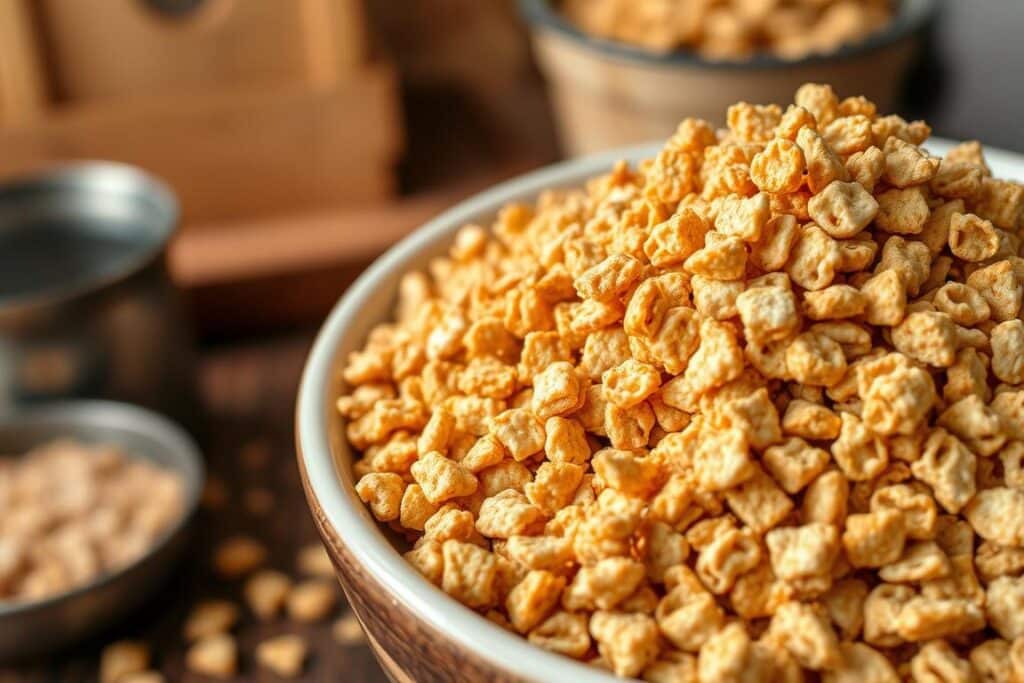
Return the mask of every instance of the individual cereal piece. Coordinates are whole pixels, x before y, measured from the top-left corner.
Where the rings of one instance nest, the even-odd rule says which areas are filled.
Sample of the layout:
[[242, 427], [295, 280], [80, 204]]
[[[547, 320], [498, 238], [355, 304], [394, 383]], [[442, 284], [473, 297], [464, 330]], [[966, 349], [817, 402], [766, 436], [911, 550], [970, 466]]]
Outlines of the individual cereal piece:
[[144, 643], [124, 640], [112, 643], [104, 648], [101, 654], [99, 669], [99, 677], [100, 683], [118, 683], [131, 675], [143, 672], [150, 666], [150, 650]]
[[735, 427], [743, 431], [750, 445], [757, 450], [762, 450], [783, 440], [778, 412], [770, 398], [767, 389], [762, 388], [751, 391], [746, 385], [739, 390], [750, 393], [738, 398], [724, 397], [724, 391], [713, 399], [719, 401], [719, 405], [709, 412], [716, 427], [721, 426]]
[[926, 441], [922, 457], [911, 464], [911, 469], [915, 477], [931, 486], [936, 500], [948, 511], [955, 514], [961, 510], [975, 494], [976, 458], [958, 439], [942, 429], [936, 429], [931, 433]]
[[893, 666], [883, 654], [863, 643], [848, 643], [844, 642], [839, 645], [842, 661], [836, 668], [822, 673], [822, 683], [896, 683], [901, 680]]
[[1006, 259], [973, 271], [967, 278], [967, 284], [979, 292], [989, 305], [993, 319], [1000, 322], [1014, 319], [1019, 314], [1024, 296], [1024, 279], [1015, 273], [1012, 263]]
[[420, 457], [412, 466], [410, 471], [417, 484], [421, 487], [424, 494], [431, 503], [438, 504], [454, 498], [469, 495], [476, 491], [479, 483], [476, 477], [464, 466], [447, 458], [436, 452], [430, 452]]
[[800, 237], [801, 231], [799, 224], [794, 216], [787, 214], [774, 215], [765, 225], [760, 240], [751, 246], [750, 258], [754, 265], [768, 272], [780, 270], [784, 267], [794, 246]]
[[938, 367], [949, 367], [955, 362], [958, 340], [958, 328], [949, 316], [944, 313], [926, 311], [911, 313], [898, 325], [892, 329], [892, 344], [901, 352], [922, 363]]
[[621, 408], [630, 408], [642, 402], [659, 388], [661, 380], [661, 374], [652, 365], [632, 359], [628, 359], [619, 365], [606, 371], [602, 378], [604, 396], [607, 401]]
[[296, 634], [283, 634], [263, 640], [257, 646], [255, 652], [256, 661], [262, 666], [281, 678], [295, 678], [302, 673], [308, 649], [305, 639]]
[[762, 559], [763, 553], [757, 539], [749, 529], [730, 529], [717, 536], [701, 549], [695, 565], [695, 570], [702, 583], [715, 594], [721, 595], [730, 591], [738, 577], [756, 567]]
[[754, 105], [744, 102], [740, 102], [729, 107], [727, 111], [727, 124], [731, 132], [740, 140], [747, 142], [766, 142], [772, 139], [775, 127], [779, 124], [782, 113], [780, 108], [776, 105]]
[[925, 581], [943, 578], [949, 575], [952, 570], [949, 560], [934, 542], [928, 541], [923, 541], [906, 546], [900, 559], [881, 568], [877, 575], [885, 581], [893, 583], [905, 583]]
[[803, 668], [813, 670], [832, 669], [839, 665], [841, 658], [838, 639], [824, 611], [811, 605], [795, 601], [790, 601], [781, 605], [772, 617], [767, 637], [771, 640], [782, 644]]
[[1001, 639], [992, 639], [983, 642], [973, 648], [969, 654], [969, 660], [980, 680], [990, 682], [1011, 681], [1011, 663], [1009, 655], [1009, 643]]
[[977, 492], [964, 509], [964, 515], [976, 533], [984, 539], [1004, 546], [1019, 547], [1024, 546], [1024, 525], [1019, 524], [1019, 520], [1024, 519], [1024, 489], [1001, 487], [997, 487]]
[[758, 533], [763, 533], [774, 527], [787, 517], [794, 507], [792, 501], [771, 477], [755, 465], [755, 474], [739, 485], [724, 492], [731, 509], [738, 518]]
[[816, 84], [808, 83], [799, 87], [795, 94], [794, 99], [796, 106], [804, 108], [812, 115], [819, 126], [826, 126], [839, 116], [839, 100], [831, 86], [824, 84]]
[[953, 199], [972, 199], [980, 193], [984, 176], [983, 169], [976, 164], [952, 161], [948, 158], [942, 160], [937, 171], [930, 184], [932, 192], [938, 196]]
[[806, 332], [797, 336], [790, 344], [786, 352], [786, 366], [789, 373], [796, 381], [815, 386], [832, 386], [841, 380], [847, 369], [847, 363], [841, 346], [835, 341], [824, 334], [816, 332]]
[[310, 576], [318, 576], [322, 578], [334, 578], [336, 571], [332, 562], [324, 547], [321, 543], [314, 543], [302, 547], [296, 557], [296, 565], [300, 573]]
[[1000, 635], [1008, 640], [1024, 637], [1024, 577], [1000, 576], [989, 583], [986, 596], [985, 609], [988, 620], [992, 626]]
[[958, 258], [972, 263], [981, 262], [995, 255], [999, 247], [1000, 240], [995, 228], [991, 222], [969, 213], [953, 213], [950, 219], [948, 242], [950, 250]]
[[980, 630], [985, 627], [985, 616], [980, 606], [962, 599], [930, 599], [918, 596], [910, 599], [902, 607], [896, 620], [896, 627], [899, 637], [912, 642], [918, 642], [961, 635]]
[[697, 658], [691, 655], [678, 652], [672, 652], [666, 654], [646, 667], [641, 674], [641, 678], [649, 683], [697, 683]]
[[882, 583], [872, 589], [863, 604], [863, 639], [870, 644], [881, 647], [893, 647], [900, 644], [902, 639], [897, 633], [896, 622], [904, 606], [915, 597], [915, 590], [910, 586]]
[[1019, 319], [1005, 321], [994, 327], [990, 333], [992, 352], [992, 372], [1001, 381], [1012, 385], [1024, 384], [1024, 323]]
[[337, 600], [337, 588], [335, 582], [319, 579], [310, 579], [297, 584], [290, 590], [286, 602], [287, 613], [290, 619], [302, 622], [315, 622], [324, 619], [335, 607]]
[[533, 570], [508, 593], [505, 603], [511, 624], [518, 631], [525, 634], [546, 618], [557, 605], [566, 581], [564, 577], [542, 570]]
[[[625, 331], [619, 327], [609, 327], [595, 332], [587, 336], [580, 358], [578, 370], [592, 381], [600, 381], [602, 374], [606, 371], [630, 358], [628, 339]], [[633, 300], [631, 299], [624, 322], [629, 319]], [[661, 320], [659, 315], [656, 320], [650, 320], [653, 326], [660, 326]], [[649, 280], [639, 286], [643, 287]]]
[[587, 619], [586, 615], [562, 611], [557, 611], [530, 631], [527, 637], [530, 642], [552, 652], [575, 658], [581, 658], [590, 648], [591, 642], [587, 625]]
[[747, 242], [755, 242], [760, 239], [765, 225], [771, 217], [768, 196], [762, 192], [750, 197], [742, 197], [735, 195], [726, 196], [720, 205], [714, 224], [717, 231], [722, 234], [735, 236]]
[[606, 448], [595, 453], [591, 461], [594, 472], [603, 485], [630, 496], [648, 498], [656, 492], [663, 480], [660, 462], [650, 457], [640, 456], [634, 452], [612, 448]]
[[803, 153], [795, 143], [782, 137], [769, 141], [764, 150], [754, 156], [750, 168], [751, 178], [761, 191], [772, 193], [788, 193], [798, 191], [803, 183], [804, 161]]
[[505, 411], [492, 419], [489, 428], [490, 434], [514, 460], [521, 461], [542, 450], [546, 439], [543, 423], [528, 410], [520, 408], [514, 408]]
[[444, 556], [442, 580], [441, 586], [445, 592], [464, 604], [472, 608], [480, 608], [494, 605], [498, 597], [497, 590], [498, 569], [496, 556], [476, 545], [448, 539], [442, 546]]
[[947, 408], [938, 418], [938, 423], [961, 440], [976, 454], [986, 456], [992, 455], [1002, 447], [1006, 440], [1006, 436], [1003, 432], [999, 415], [985, 404], [978, 396], [972, 395], [960, 400]]
[[362, 476], [356, 486], [356, 491], [362, 501], [368, 505], [376, 518], [380, 521], [391, 521], [399, 518], [401, 500], [404, 492], [405, 483], [401, 476], [393, 473], [372, 473]]
[[736, 300], [737, 309], [744, 326], [744, 334], [748, 340], [756, 344], [762, 344], [787, 338], [799, 327], [800, 319], [794, 295], [790, 289], [778, 286], [762, 286], [748, 289], [738, 296]]
[[456, 423], [454, 416], [442, 408], [434, 410], [417, 440], [417, 450], [421, 455], [431, 451], [437, 451], [443, 454], [447, 454], [447, 449], [454, 432]]
[[497, 465], [482, 471], [480, 475], [480, 489], [486, 498], [495, 495], [506, 489], [512, 489], [522, 492], [524, 487], [532, 478], [532, 473], [523, 464], [510, 460], [505, 460]]
[[571, 503], [573, 497], [581, 481], [584, 471], [582, 466], [568, 462], [545, 462], [536, 471], [534, 481], [524, 485], [524, 492], [529, 500], [541, 510], [546, 516], [552, 516], [560, 509]]
[[864, 581], [857, 579], [844, 579], [834, 583], [828, 591], [821, 596], [821, 601], [828, 613], [833, 623], [839, 630], [839, 634], [843, 640], [850, 640], [858, 637], [864, 622], [864, 606], [869, 590], [868, 586]]
[[885, 170], [885, 155], [882, 150], [875, 146], [871, 146], [861, 151], [855, 152], [848, 157], [845, 164], [846, 169], [852, 181], [861, 184], [868, 193], [873, 192], [878, 182]]
[[933, 305], [940, 311], [950, 316], [957, 325], [972, 326], [988, 320], [991, 312], [988, 303], [978, 292], [968, 285], [957, 282], [948, 282], [937, 290], [932, 299]]
[[220, 543], [215, 552], [213, 560], [214, 568], [219, 575], [228, 579], [238, 579], [263, 565], [267, 557], [267, 550], [263, 544], [251, 538], [243, 536], [234, 536]]
[[805, 289], [813, 291], [823, 289], [833, 282], [841, 262], [841, 255], [838, 243], [817, 225], [809, 224], [801, 229], [800, 237], [793, 248], [786, 266], [786, 271], [794, 282]]
[[[684, 301], [673, 301], [663, 284], [657, 278], [649, 278], [638, 285], [630, 296], [623, 320], [623, 330], [625, 334], [635, 337], [653, 337], [662, 326], [666, 315], [673, 306], [684, 303]], [[581, 363], [581, 370], [593, 376], [596, 363], [589, 361], [584, 365], [585, 356]], [[606, 369], [618, 363], [605, 362]], [[601, 331], [592, 334], [591, 338], [597, 336]], [[628, 356], [628, 349], [623, 360]], [[591, 345], [589, 338], [587, 346]]]
[[[534, 378], [534, 391], [530, 407], [536, 417], [542, 419], [557, 415], [563, 415], [573, 412], [582, 405], [587, 383], [580, 373], [569, 362], [556, 362], [549, 366]], [[516, 457], [512, 448], [505, 444], [509, 451]], [[540, 445], [543, 446], [543, 437]]]
[[559, 361], [569, 361], [572, 356], [569, 346], [558, 332], [531, 332], [525, 336], [517, 370], [517, 374], [520, 380], [524, 384], [532, 386], [534, 377], [550, 365]]
[[573, 611], [614, 608], [638, 589], [645, 578], [645, 569], [644, 565], [632, 559], [620, 557], [611, 557], [600, 560], [592, 566], [582, 567], [562, 595], [562, 604], [565, 609]]
[[[493, 434], [487, 434], [477, 439], [461, 459], [460, 464], [467, 468], [471, 473], [478, 474], [482, 471], [499, 463], [505, 458], [506, 451], [500, 440]], [[426, 500], [421, 488], [416, 483], [406, 489], [402, 502], [402, 514], [405, 515], [406, 497], [410, 497], [410, 488], [415, 487], [409, 503], [411, 511], [422, 508], [414, 507], [421, 499]]]
[[905, 525], [902, 514], [893, 510], [880, 510], [872, 513], [850, 515], [846, 520], [846, 527], [842, 539], [847, 558], [854, 567], [880, 567], [897, 561], [902, 553], [906, 536]]
[[830, 286], [818, 291], [809, 291], [805, 293], [802, 305], [802, 313], [812, 320], [827, 320], [848, 318], [860, 315], [865, 311], [867, 303], [866, 297], [857, 289], [849, 285], [840, 284]]
[[801, 129], [797, 135], [796, 142], [803, 154], [806, 166], [806, 182], [812, 194], [819, 193], [835, 180], [846, 181], [849, 177], [843, 162], [839, 157], [829, 146], [823, 137], [811, 128], [806, 127]]
[[858, 365], [856, 374], [858, 393], [863, 401], [862, 417], [874, 432], [885, 435], [900, 434], [913, 434], [924, 419], [937, 399], [933, 380], [927, 372], [911, 364], [905, 355], [897, 353], [891, 353]]
[[243, 589], [243, 593], [248, 604], [253, 613], [262, 621], [268, 621], [273, 619], [279, 614], [285, 603], [292, 585], [292, 580], [281, 572], [270, 570], [263, 570], [251, 576], [246, 582]]
[[906, 288], [898, 272], [890, 269], [880, 272], [869, 279], [861, 286], [861, 292], [864, 296], [866, 301], [865, 319], [868, 323], [878, 326], [895, 326], [903, 320], [906, 309]]
[[690, 548], [688, 542], [682, 534], [678, 533], [669, 525], [661, 522], [652, 522], [647, 525], [645, 536], [646, 546], [644, 560], [649, 580], [655, 583], [663, 583], [665, 579], [665, 573], [670, 569], [683, 563], [689, 555]]
[[705, 245], [685, 260], [684, 267], [687, 272], [717, 280], [736, 280], [742, 277], [747, 264], [747, 252], [743, 239], [730, 235], [725, 235], [715, 232], [709, 232], [706, 237]]
[[775, 132], [776, 137], [786, 139], [791, 141], [795, 140], [800, 129], [807, 127], [814, 129], [818, 126], [813, 114], [802, 106], [791, 104], [787, 108], [780, 120]]
[[1024, 185], [1008, 180], [999, 180], [986, 177], [982, 181], [980, 193], [976, 198], [975, 209], [978, 214], [984, 218], [990, 219], [996, 226], [1005, 230], [1014, 230], [1018, 227], [1024, 207]]
[[887, 183], [897, 188], [906, 188], [927, 183], [936, 175], [940, 160], [929, 157], [927, 153], [915, 145], [895, 137], [891, 137], [884, 143], [885, 163], [885, 170], [883, 178]]
[[743, 432], [734, 428], [728, 428], [703, 435], [693, 459], [698, 485], [702, 488], [713, 491], [724, 491], [740, 484], [755, 474], [754, 464], [750, 458], [749, 444]]
[[744, 290], [746, 285], [742, 280], [724, 281], [710, 279], [699, 275], [694, 275], [691, 282], [693, 289], [693, 305], [701, 315], [713, 318], [717, 320], [727, 320], [736, 316], [737, 312], [736, 302], [738, 297]]
[[515, 535], [538, 533], [544, 526], [544, 514], [540, 508], [532, 503], [524, 494], [516, 490], [508, 489], [485, 499], [482, 504], [475, 525], [479, 532], [488, 538], [508, 538]]
[[504, 547], [504, 553], [510, 558], [530, 570], [541, 569], [563, 574], [569, 563], [573, 561], [572, 539], [552, 536], [514, 536], [509, 538]]
[[804, 521], [838, 525], [843, 523], [846, 515], [849, 492], [849, 483], [843, 473], [835, 469], [824, 472], [808, 485], [805, 491], [801, 508], [801, 514]]
[[753, 570], [738, 577], [729, 597], [729, 603], [735, 613], [741, 617], [748, 620], [771, 616], [780, 605], [794, 596], [794, 591], [789, 584], [777, 579], [768, 564], [763, 564]]
[[848, 156], [854, 153], [863, 151], [872, 145], [873, 139], [871, 123], [871, 118], [861, 114], [853, 114], [837, 118], [824, 127], [823, 136], [827, 144], [838, 154], [842, 156]]
[[439, 586], [441, 585], [444, 562], [441, 543], [433, 539], [424, 539], [413, 549], [402, 556], [421, 574], [429, 581]]
[[888, 232], [900, 234], [921, 234], [930, 212], [924, 192], [921, 187], [911, 187], [903, 189], [890, 189], [877, 196], [878, 211], [874, 222], [881, 228]]
[[925, 644], [911, 660], [910, 665], [910, 671], [914, 681], [970, 681], [974, 679], [974, 673], [970, 664], [966, 659], [961, 659], [947, 642], [942, 640], [937, 640]]
[[623, 254], [612, 254], [596, 265], [587, 270], [574, 281], [576, 291], [581, 299], [609, 300], [619, 296], [631, 287], [643, 275], [643, 266], [638, 260]]
[[836, 180], [829, 184], [824, 190], [812, 197], [809, 203], [809, 212], [814, 221], [832, 237], [842, 239], [850, 238], [856, 235], [869, 225], [879, 211], [879, 203], [857, 182], [844, 182]]
[[697, 652], [711, 636], [721, 628], [724, 623], [724, 613], [713, 597], [697, 582], [696, 590], [683, 585], [675, 586], [659, 603], [655, 613], [660, 630], [673, 645], [687, 652]]
[[1024, 548], [1012, 548], [985, 541], [977, 547], [977, 553], [974, 559], [978, 572], [984, 581], [990, 582], [999, 577], [1017, 575], [1024, 573]]
[[544, 450], [548, 459], [554, 462], [562, 462], [582, 465], [589, 459], [591, 452], [583, 426], [578, 420], [559, 417], [549, 417], [544, 426], [546, 437]]
[[698, 680], [702, 683], [710, 683], [714, 681], [745, 681], [773, 680], [774, 662], [767, 654], [768, 649], [759, 643], [752, 642], [743, 624], [739, 622], [732, 622], [712, 635], [701, 649], [698, 658]]
[[652, 265], [660, 267], [668, 266], [683, 262], [691, 255], [704, 246], [705, 236], [708, 230], [708, 225], [704, 218], [690, 208], [683, 208], [675, 213], [667, 220], [654, 226], [651, 230], [650, 237], [644, 242], [644, 251]]
[[797, 493], [817, 477], [825, 468], [829, 461], [829, 455], [826, 451], [812, 446], [800, 438], [789, 438], [781, 444], [767, 448], [762, 458], [762, 462], [772, 476], [786, 492], [792, 495]]
[[524, 338], [531, 332], [547, 331], [553, 329], [555, 325], [552, 308], [535, 289], [522, 285], [509, 290], [505, 296], [505, 304], [502, 321], [506, 329], [518, 338]]
[[999, 393], [993, 398], [989, 407], [999, 415], [1005, 432], [1012, 439], [1024, 440], [1024, 389], [1016, 391], [1007, 390]]
[[609, 664], [616, 675], [629, 678], [637, 676], [644, 668], [656, 658], [659, 650], [658, 638], [659, 634], [655, 620], [647, 615], [605, 611], [601, 610], [594, 613], [590, 619], [589, 630], [595, 641], [602, 656]]
[[870, 508], [872, 512], [889, 509], [902, 514], [908, 538], [922, 540], [933, 539], [936, 533], [937, 512], [934, 500], [926, 493], [904, 484], [897, 484], [876, 489], [871, 495]]
[[881, 257], [875, 269], [876, 273], [891, 269], [898, 273], [909, 294], [916, 295], [920, 288], [921, 284], [927, 280], [930, 274], [931, 255], [926, 245], [918, 241], [904, 239], [896, 234], [887, 238], [883, 247]]
[[840, 418], [830, 409], [820, 404], [799, 399], [795, 399], [788, 404], [782, 419], [782, 428], [785, 433], [812, 440], [823, 439], [834, 439], [839, 435], [841, 424]]
[[643, 448], [647, 445], [655, 422], [654, 413], [648, 404], [644, 402], [627, 409], [620, 408], [610, 403], [605, 406], [604, 428], [609, 440], [614, 448], [627, 450]]
[[492, 357], [507, 363], [515, 362], [520, 349], [518, 341], [505, 327], [501, 318], [494, 316], [485, 316], [471, 322], [461, 341], [466, 350], [467, 357], [473, 358]]
[[765, 535], [765, 541], [769, 551], [774, 575], [785, 581], [796, 581], [828, 574], [838, 555], [839, 549], [839, 536], [837, 528], [830, 524], [812, 522], [799, 527], [782, 527], [771, 530]]
[[224, 679], [233, 678], [237, 674], [238, 658], [238, 650], [236, 641], [232, 636], [225, 634], [216, 634], [204, 638], [193, 644], [185, 654], [185, 665], [188, 670], [196, 674], [212, 678]]
[[950, 224], [953, 215], [965, 212], [964, 200], [956, 199], [941, 204], [933, 210], [923, 229], [917, 237], [928, 247], [930, 253], [934, 256], [947, 247]]

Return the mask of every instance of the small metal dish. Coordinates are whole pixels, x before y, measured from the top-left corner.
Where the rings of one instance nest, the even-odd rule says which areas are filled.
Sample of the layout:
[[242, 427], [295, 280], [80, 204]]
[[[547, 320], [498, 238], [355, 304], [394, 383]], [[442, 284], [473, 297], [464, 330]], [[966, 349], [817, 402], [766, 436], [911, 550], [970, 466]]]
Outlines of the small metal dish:
[[66, 437], [87, 443], [116, 444], [133, 456], [147, 458], [179, 475], [184, 485], [185, 501], [181, 517], [144, 555], [127, 566], [65, 593], [42, 600], [23, 603], [0, 603], [0, 661], [28, 658], [56, 650], [113, 623], [133, 610], [166, 579], [185, 547], [187, 525], [197, 509], [205, 475], [202, 458], [192, 439], [178, 426], [155, 413], [127, 404], [99, 401], [75, 401], [55, 403], [0, 417], [0, 454], [18, 454], [58, 437]]

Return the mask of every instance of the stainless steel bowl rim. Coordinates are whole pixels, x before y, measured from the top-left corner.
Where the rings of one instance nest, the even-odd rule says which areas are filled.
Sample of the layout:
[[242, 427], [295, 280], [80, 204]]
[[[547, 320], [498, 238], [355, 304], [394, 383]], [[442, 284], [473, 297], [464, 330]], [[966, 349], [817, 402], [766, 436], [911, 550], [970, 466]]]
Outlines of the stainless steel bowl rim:
[[162, 180], [135, 166], [117, 162], [97, 160], [86, 160], [58, 164], [26, 175], [14, 177], [0, 184], [0, 202], [7, 196], [31, 193], [47, 188], [72, 192], [95, 191], [101, 187], [116, 188], [133, 187], [148, 194], [159, 212], [155, 222], [164, 233], [162, 238], [147, 248], [141, 249], [123, 268], [65, 287], [52, 287], [35, 294], [0, 299], [0, 310], [29, 310], [62, 303], [87, 296], [123, 281], [144, 269], [162, 254], [176, 231], [180, 216], [180, 207], [175, 194]]
[[589, 35], [564, 18], [553, 6], [552, 0], [519, 0], [520, 11], [532, 25], [553, 31], [607, 57], [640, 63], [652, 67], [684, 67], [732, 70], [782, 69], [801, 65], [839, 62], [867, 52], [891, 46], [918, 32], [932, 19], [938, 8], [938, 0], [902, 0], [896, 16], [883, 29], [858, 42], [844, 45], [837, 50], [826, 53], [814, 53], [798, 59], [788, 59], [764, 52], [760, 52], [745, 60], [710, 60], [691, 50], [677, 50], [661, 53], [622, 42]]
[[[92, 591], [117, 581], [120, 576], [138, 566], [157, 553], [181, 532], [198, 509], [205, 476], [205, 468], [198, 446], [183, 428], [159, 414], [131, 404], [97, 400], [70, 400], [50, 403], [9, 414], [0, 415], [0, 430], [12, 425], [31, 423], [46, 423], [56, 420], [88, 419], [113, 427], [131, 426], [180, 453], [196, 468], [198, 479], [192, 487], [184, 480], [186, 495], [185, 505], [178, 520], [170, 527], [141, 555], [128, 564], [100, 575], [94, 580], [48, 598], [32, 601], [8, 603], [0, 602], [0, 620], [13, 619], [28, 612], [53, 607], [76, 599]], [[186, 479], [180, 468], [175, 468], [175, 474]]]

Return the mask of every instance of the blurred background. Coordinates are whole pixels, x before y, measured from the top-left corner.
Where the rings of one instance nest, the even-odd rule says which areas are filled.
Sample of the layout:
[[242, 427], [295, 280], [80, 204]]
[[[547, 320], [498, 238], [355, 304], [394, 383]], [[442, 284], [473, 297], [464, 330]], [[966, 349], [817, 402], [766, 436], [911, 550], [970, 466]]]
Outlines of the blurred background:
[[[0, 0], [0, 411], [71, 395], [100, 396], [150, 405], [187, 424], [206, 454], [210, 480], [223, 490], [222, 506], [206, 508], [187, 562], [167, 590], [129, 620], [66, 651], [0, 670], [0, 680], [93, 680], [102, 644], [119, 637], [145, 638], [159, 653], [157, 664], [171, 681], [183, 676], [183, 645], [176, 636], [186, 609], [201, 597], [238, 595], [238, 587], [216, 582], [205, 560], [220, 538], [236, 533], [257, 535], [270, 550], [270, 565], [285, 567], [314, 536], [293, 463], [291, 420], [299, 372], [317, 326], [358, 272], [390, 245], [455, 202], [504, 179], [573, 155], [666, 137], [685, 115], [721, 116], [733, 100], [787, 103], [805, 79], [834, 83], [841, 97], [869, 93], [886, 111], [928, 120], [937, 135], [1024, 152], [1023, 5], [1020, 0], [906, 0], [869, 21], [850, 0], [809, 4], [844, 7], [830, 15], [829, 31], [858, 38], [839, 44], [786, 42], [723, 0], [569, 3], [617, 26], [628, 9], [648, 14], [641, 36], [670, 24], [720, 41], [693, 47], [669, 33], [652, 49], [570, 19], [541, 0]], [[305, 671], [307, 680], [384, 681], [366, 648], [335, 644], [326, 625], [302, 626], [317, 652]], [[103, 270], [108, 255], [83, 235], [110, 234], [113, 227], [143, 244], [132, 268]], [[97, 173], [55, 177], [54, 167], [78, 160], [106, 160], [138, 166], [150, 177]], [[126, 283], [142, 267], [147, 278], [96, 303], [94, 290]], [[54, 287], [72, 282], [85, 263], [89, 272], [73, 295], [50, 296]], [[243, 642], [257, 642], [268, 626], [247, 621], [237, 630]], [[763, 13], [801, 5], [795, 0], [740, 4]], [[715, 16], [696, 30], [686, 24], [697, 5]], [[791, 53], [783, 56], [760, 49], [768, 36]], [[180, 216], [167, 209], [162, 181], [177, 198]], [[793, 10], [789, 32], [811, 24]], [[269, 492], [271, 504], [251, 504], [253, 491]], [[34, 285], [50, 297], [25, 299]], [[256, 675], [243, 667], [239, 681]]]

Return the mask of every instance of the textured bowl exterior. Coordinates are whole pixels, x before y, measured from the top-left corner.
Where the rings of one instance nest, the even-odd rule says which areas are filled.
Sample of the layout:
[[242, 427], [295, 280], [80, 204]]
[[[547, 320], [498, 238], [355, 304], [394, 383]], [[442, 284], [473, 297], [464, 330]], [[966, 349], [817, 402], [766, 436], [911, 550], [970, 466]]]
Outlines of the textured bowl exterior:
[[[542, 189], [579, 185], [586, 179], [607, 170], [620, 158], [633, 162], [654, 155], [659, 145], [644, 145], [565, 162], [505, 183], [454, 207], [428, 223], [383, 255], [347, 291], [322, 327], [305, 367], [296, 413], [297, 458], [304, 488], [316, 525], [337, 570], [339, 580], [382, 666], [393, 681], [422, 683], [458, 681], [610, 683], [619, 679], [605, 672], [541, 650], [454, 601], [418, 574], [399, 554], [355, 494], [351, 469], [353, 451], [345, 441], [342, 424], [333, 405], [341, 387], [340, 370], [346, 354], [361, 347], [371, 326], [388, 319], [401, 274], [444, 252], [458, 228], [472, 221], [483, 225], [507, 202], [533, 200]], [[1024, 180], [1024, 157], [990, 149], [988, 159], [996, 175]], [[952, 143], [934, 139], [926, 146], [934, 153], [943, 154]]]

